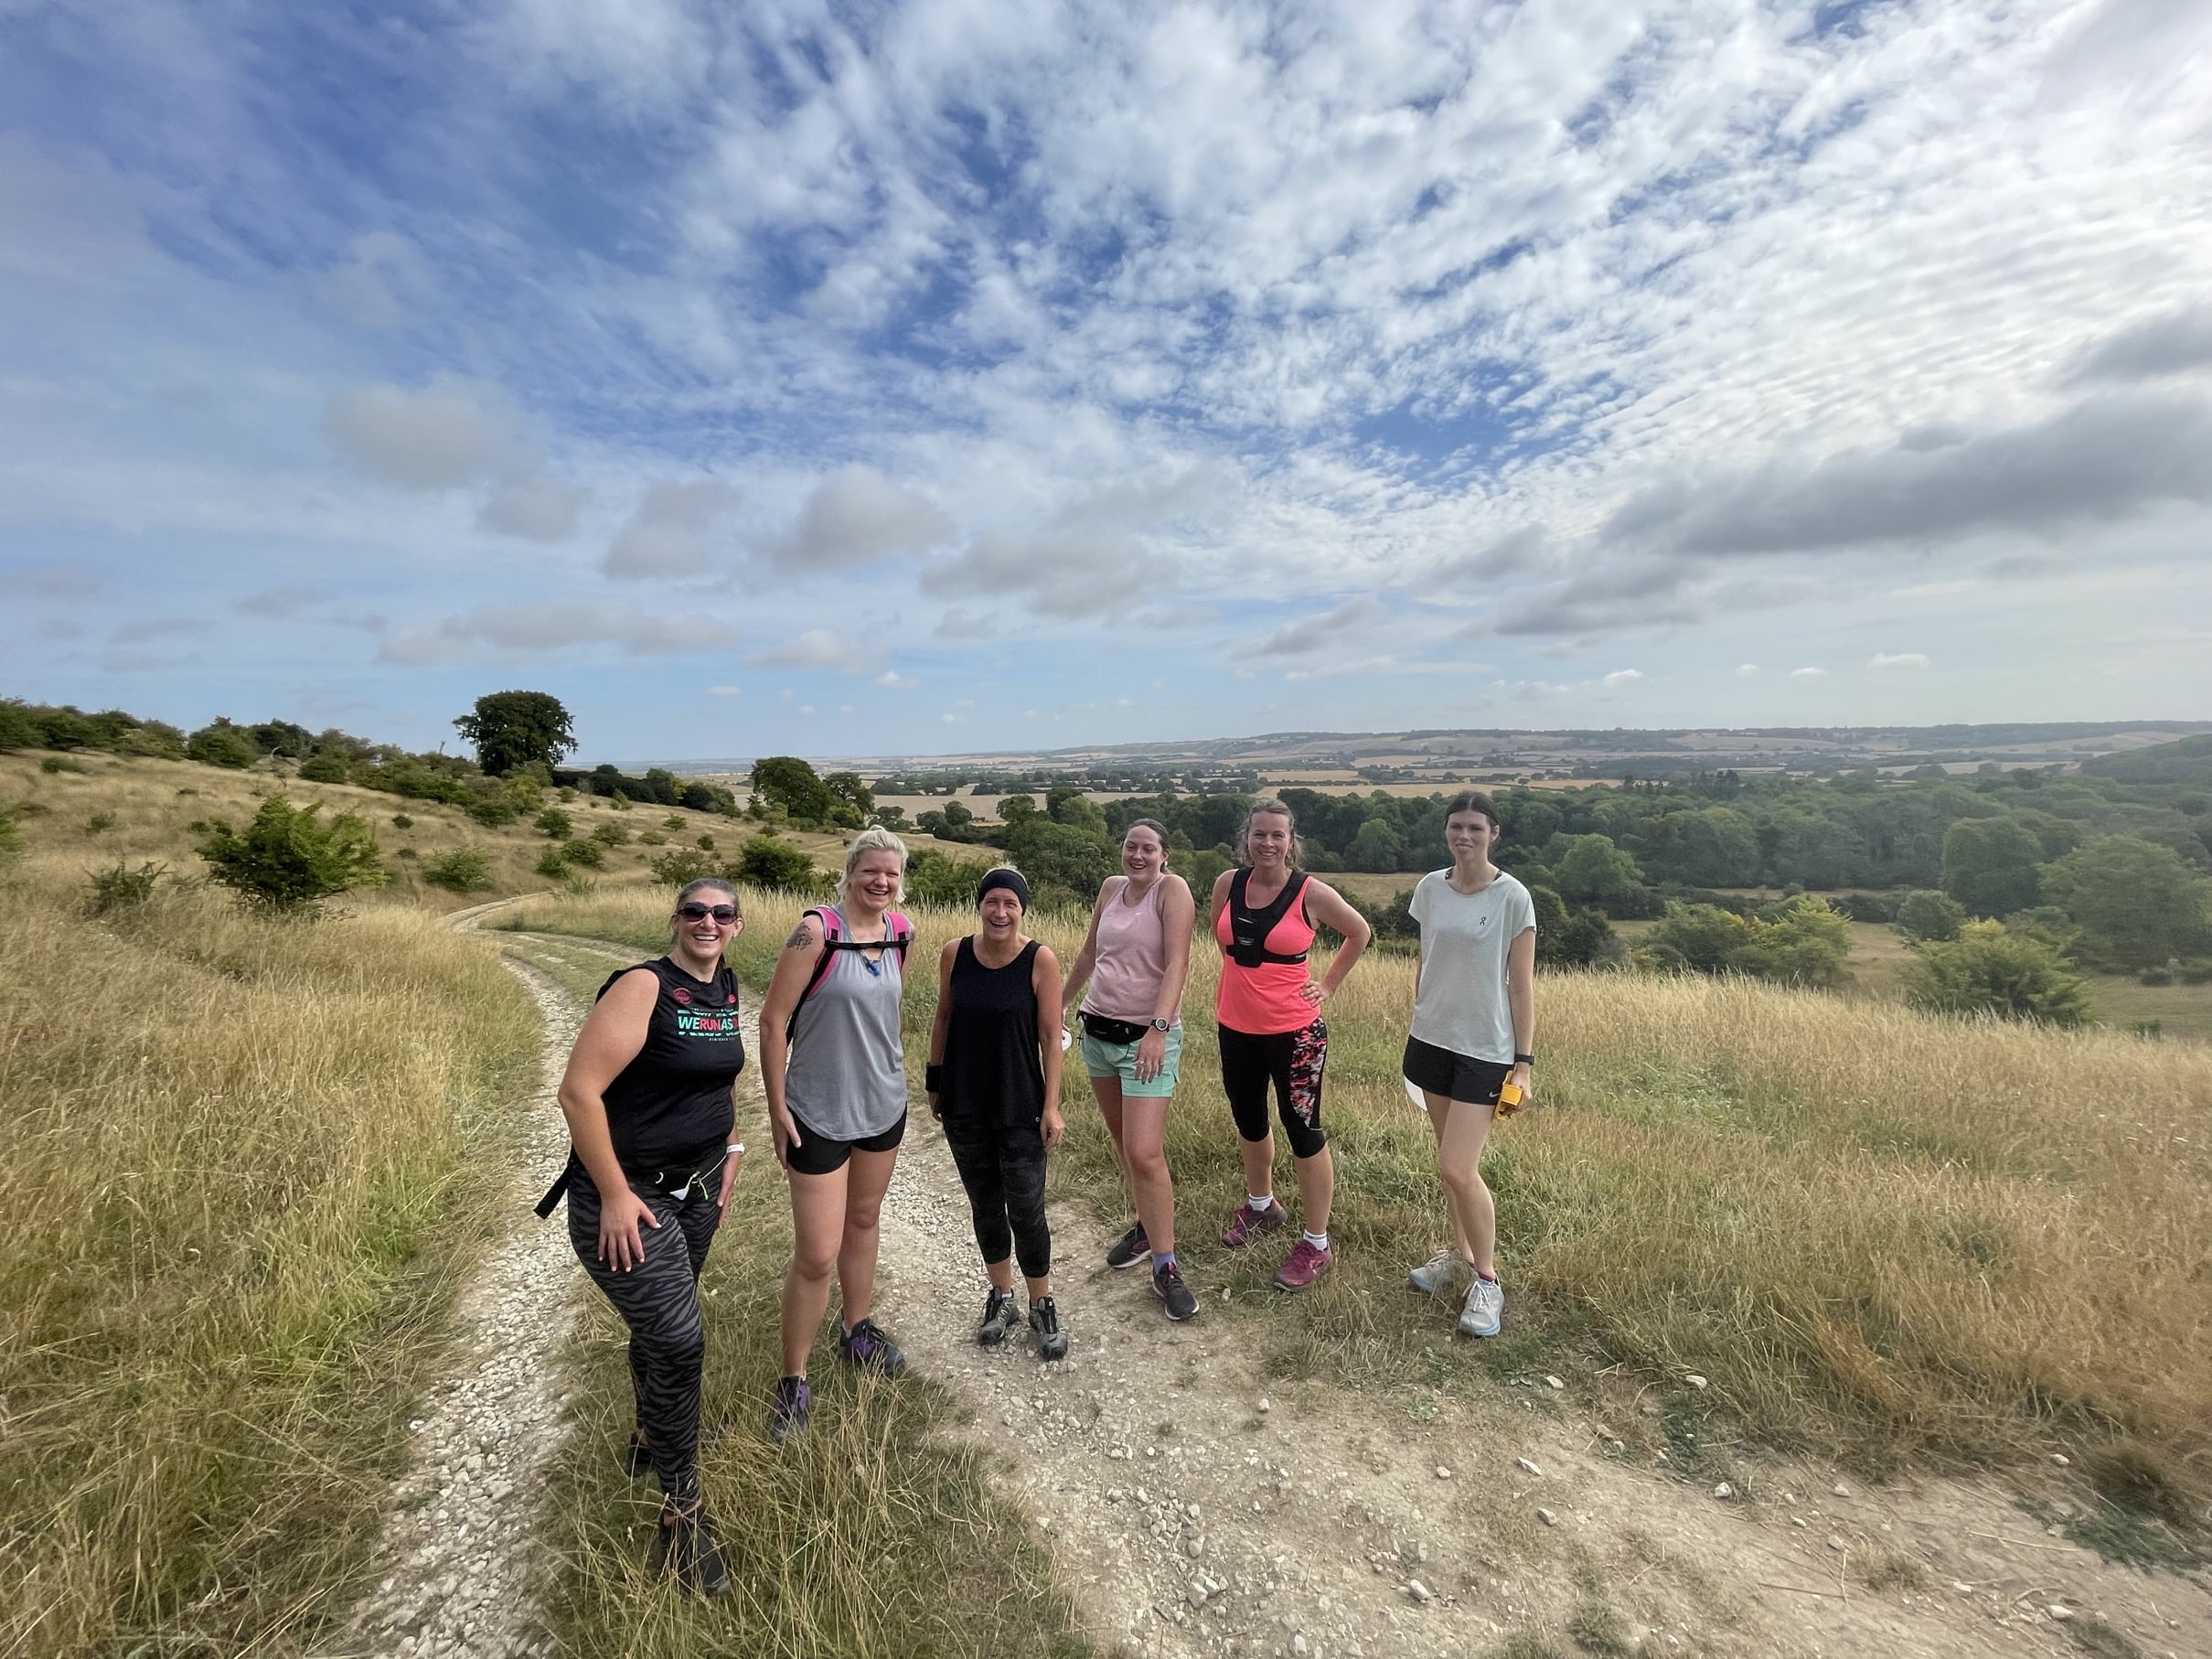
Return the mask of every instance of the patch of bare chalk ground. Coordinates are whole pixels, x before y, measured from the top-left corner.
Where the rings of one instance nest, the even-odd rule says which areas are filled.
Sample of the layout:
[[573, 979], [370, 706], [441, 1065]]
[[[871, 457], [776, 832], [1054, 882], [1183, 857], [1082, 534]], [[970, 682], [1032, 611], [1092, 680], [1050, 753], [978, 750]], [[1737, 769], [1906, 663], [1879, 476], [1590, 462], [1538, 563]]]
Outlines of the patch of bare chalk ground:
[[[1041, 1365], [1024, 1333], [993, 1352], [971, 1341], [985, 1290], [960, 1188], [941, 1136], [917, 1127], [887, 1199], [880, 1296], [884, 1322], [916, 1365], [951, 1388], [996, 1451], [1001, 1485], [1033, 1518], [1102, 1649], [1148, 1656], [1291, 1655], [1296, 1659], [1483, 1655], [1524, 1634], [1565, 1654], [1959, 1656], [2078, 1654], [2076, 1633], [2099, 1621], [2146, 1655], [2212, 1655], [2212, 1598], [2201, 1583], [2117, 1566], [2043, 1530], [1997, 1482], [1906, 1481], [1871, 1491], [1833, 1471], [1785, 1462], [1759, 1470], [1760, 1503], [1723, 1497], [1623, 1461], [1608, 1426], [1554, 1406], [1547, 1378], [1473, 1403], [1426, 1388], [1381, 1398], [1356, 1385], [1266, 1383], [1249, 1354], [1250, 1331], [1201, 1286], [1202, 1314], [1182, 1326], [1163, 1319], [1142, 1272], [1108, 1273], [1102, 1231], [1063, 1207], [1053, 1213], [1056, 1298], [1074, 1341], [1066, 1363]], [[1222, 1218], [1186, 1216], [1190, 1233]]]
[[[529, 987], [544, 1021], [540, 1086], [516, 1125], [510, 1168], [488, 1172], [483, 1198], [512, 1214], [513, 1223], [458, 1298], [454, 1363], [412, 1424], [415, 1452], [391, 1496], [379, 1541], [376, 1587], [321, 1653], [335, 1655], [496, 1657], [550, 1654], [540, 1616], [550, 1566], [535, 1537], [540, 1481], [564, 1431], [559, 1357], [577, 1314], [579, 1283], [565, 1228], [540, 1226], [529, 1211], [543, 1180], [566, 1157], [567, 1133], [554, 1094], [582, 1016], [572, 1001], [542, 972], [508, 958], [505, 964]], [[497, 903], [455, 914], [454, 926], [471, 929]]]

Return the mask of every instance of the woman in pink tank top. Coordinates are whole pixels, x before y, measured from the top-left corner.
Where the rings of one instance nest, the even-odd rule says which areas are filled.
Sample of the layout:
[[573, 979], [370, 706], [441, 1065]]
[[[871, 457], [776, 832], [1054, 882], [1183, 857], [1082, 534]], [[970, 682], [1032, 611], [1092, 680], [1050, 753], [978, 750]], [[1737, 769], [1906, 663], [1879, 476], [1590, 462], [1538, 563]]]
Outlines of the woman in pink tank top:
[[1124, 833], [1121, 874], [1102, 883], [1085, 942], [1070, 968], [1063, 995], [1063, 1017], [1080, 1001], [1083, 1058], [1105, 1122], [1114, 1140], [1138, 1219], [1106, 1253], [1107, 1266], [1120, 1270], [1149, 1260], [1154, 1290], [1170, 1320], [1185, 1321], [1198, 1311], [1195, 1297], [1182, 1280], [1175, 1254], [1174, 1193], [1164, 1149], [1165, 1116], [1177, 1084], [1183, 1033], [1180, 1015], [1194, 927], [1195, 902], [1184, 879], [1167, 871], [1167, 830], [1152, 819], [1138, 819]]
[[[1275, 1276], [1278, 1289], [1307, 1290], [1333, 1262], [1327, 1227], [1333, 1196], [1333, 1163], [1320, 1118], [1328, 1032], [1320, 1010], [1355, 966], [1370, 938], [1371, 928], [1359, 912], [1333, 890], [1296, 868], [1298, 844], [1292, 810], [1280, 800], [1261, 799], [1249, 811], [1243, 837], [1246, 865], [1217, 877], [1212, 894], [1213, 930], [1224, 957], [1217, 1001], [1217, 1033], [1223, 1085], [1238, 1132], [1248, 1195], [1223, 1233], [1224, 1243], [1234, 1249], [1283, 1226], [1286, 1216], [1272, 1193], [1274, 1144], [1267, 1098], [1271, 1083], [1294, 1161], [1303, 1215], [1304, 1233]], [[1336, 930], [1344, 940], [1323, 979], [1313, 979], [1307, 960], [1319, 923]]]

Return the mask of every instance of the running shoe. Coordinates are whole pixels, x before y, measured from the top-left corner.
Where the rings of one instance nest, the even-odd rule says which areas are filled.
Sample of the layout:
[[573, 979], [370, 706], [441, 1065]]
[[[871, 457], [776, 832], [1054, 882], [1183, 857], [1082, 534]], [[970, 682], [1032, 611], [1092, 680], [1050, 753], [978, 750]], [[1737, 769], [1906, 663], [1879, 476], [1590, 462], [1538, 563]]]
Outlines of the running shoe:
[[1455, 1250], [1446, 1247], [1427, 1262], [1412, 1269], [1408, 1276], [1412, 1288], [1425, 1294], [1437, 1294], [1453, 1290], [1459, 1279], [1471, 1270]]
[[803, 1377], [783, 1377], [777, 1381], [772, 1400], [768, 1429], [770, 1441], [780, 1445], [805, 1433], [808, 1426], [811, 1395], [810, 1387]]
[[664, 1503], [652, 1554], [653, 1568], [692, 1593], [708, 1597], [719, 1596], [731, 1589], [731, 1577], [704, 1510], [703, 1498], [694, 1497], [688, 1505], [679, 1505], [672, 1500]]
[[646, 1431], [640, 1427], [634, 1429], [624, 1453], [624, 1465], [626, 1474], [633, 1479], [641, 1478], [651, 1472], [653, 1467]]
[[1504, 1299], [1501, 1286], [1495, 1280], [1482, 1279], [1478, 1274], [1468, 1293], [1457, 1328], [1463, 1333], [1475, 1338], [1495, 1337], [1500, 1333]]
[[1153, 1291], [1162, 1303], [1167, 1317], [1172, 1322], [1181, 1322], [1192, 1317], [1198, 1310], [1197, 1300], [1181, 1278], [1177, 1263], [1168, 1262], [1156, 1268], [1152, 1276]]
[[1333, 1252], [1329, 1249], [1317, 1247], [1301, 1236], [1276, 1275], [1274, 1281], [1278, 1290], [1296, 1292], [1309, 1289], [1333, 1263]]
[[1280, 1202], [1271, 1204], [1266, 1211], [1256, 1210], [1248, 1202], [1239, 1206], [1222, 1234], [1223, 1244], [1232, 1248], [1241, 1248], [1255, 1239], [1278, 1230], [1285, 1225], [1285, 1211]]
[[839, 1333], [839, 1355], [845, 1363], [889, 1376], [897, 1376], [904, 1371], [906, 1362], [902, 1351], [883, 1333], [871, 1319], [864, 1317], [849, 1330]]
[[1060, 1325], [1055, 1301], [1049, 1296], [1031, 1301], [1028, 1314], [1028, 1322], [1036, 1339], [1038, 1355], [1041, 1361], [1057, 1361], [1066, 1358], [1071, 1339]]
[[1150, 1248], [1144, 1225], [1140, 1222], [1127, 1230], [1109, 1249], [1106, 1258], [1106, 1266], [1114, 1270], [1126, 1269], [1148, 1259], [1150, 1254]]
[[1002, 1290], [993, 1287], [988, 1292], [983, 1315], [976, 1333], [977, 1343], [987, 1347], [997, 1347], [1021, 1321], [1015, 1295], [1010, 1290]]

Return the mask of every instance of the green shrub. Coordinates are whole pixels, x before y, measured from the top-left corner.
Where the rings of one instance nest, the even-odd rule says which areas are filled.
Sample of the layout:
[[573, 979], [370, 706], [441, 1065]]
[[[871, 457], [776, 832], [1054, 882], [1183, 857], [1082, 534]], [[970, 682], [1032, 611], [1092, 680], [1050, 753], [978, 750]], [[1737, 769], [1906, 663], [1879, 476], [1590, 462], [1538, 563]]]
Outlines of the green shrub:
[[547, 808], [538, 813], [533, 820], [533, 827], [554, 840], [566, 840], [573, 835], [573, 825], [570, 815], [557, 808]]
[[701, 834], [696, 840], [695, 844], [702, 851], [711, 852], [716, 851], [716, 844], [715, 838], [711, 834]]
[[2139, 982], [2145, 987], [2159, 988], [2172, 985], [2175, 981], [2175, 975], [2168, 969], [2162, 968], [2151, 968], [2143, 969], [2138, 977]]
[[305, 781], [332, 784], [347, 783], [349, 774], [349, 765], [345, 755], [334, 750], [319, 749], [300, 765], [298, 775]]
[[421, 872], [423, 880], [431, 884], [459, 893], [488, 890], [494, 885], [488, 859], [481, 850], [459, 847], [423, 862]]
[[1832, 987], [1843, 981], [1850, 947], [1850, 924], [1844, 916], [1822, 900], [1807, 894], [1770, 908], [1749, 920], [1747, 937], [1728, 958], [1731, 969], [1762, 979], [1792, 985]]
[[965, 909], [973, 906], [978, 883], [990, 866], [980, 862], [955, 860], [935, 848], [925, 848], [913, 855], [908, 864], [905, 885], [908, 897], [915, 902], [944, 904]]
[[605, 847], [615, 847], [628, 844], [631, 839], [629, 830], [624, 825], [608, 820], [594, 827], [590, 839]]
[[1928, 944], [1908, 967], [1906, 982], [1907, 1001], [1922, 1010], [1954, 1013], [1990, 1013], [2007, 1019], [2073, 1027], [2092, 1022], [2086, 979], [2072, 970], [2050, 946], [1993, 922], [1969, 922], [1954, 942]]
[[394, 827], [402, 830], [411, 829], [416, 821], [409, 815], [404, 813], [393, 814], [390, 820]]
[[211, 879], [236, 891], [250, 903], [277, 912], [294, 911], [351, 888], [381, 884], [390, 879], [379, 864], [378, 846], [368, 823], [356, 813], [342, 813], [326, 824], [319, 819], [320, 803], [296, 808], [280, 794], [266, 797], [253, 820], [241, 834], [221, 821], [211, 823], [198, 851], [211, 867]]
[[534, 869], [537, 874], [547, 879], [558, 881], [566, 879], [571, 873], [571, 867], [561, 857], [561, 848], [557, 845], [549, 845], [543, 849]]
[[604, 854], [601, 843], [594, 840], [572, 840], [558, 845], [558, 854], [567, 864], [598, 869], [604, 865]]
[[92, 872], [88, 878], [90, 892], [86, 904], [87, 915], [99, 915], [112, 910], [140, 906], [152, 899], [167, 868], [166, 863], [146, 862], [134, 869], [122, 862], [108, 870]]
[[23, 844], [16, 814], [13, 811], [0, 810], [0, 867], [12, 862], [21, 854]]
[[185, 744], [187, 757], [199, 763], [231, 769], [250, 768], [259, 757], [259, 752], [250, 734], [225, 719], [219, 719], [191, 734]]
[[[801, 848], [764, 833], [749, 838], [740, 850], [738, 859], [731, 872], [737, 879], [759, 887], [808, 894], [821, 892], [826, 884], [809, 855]], [[701, 841], [711, 841], [711, 838], [701, 837]]]
[[668, 837], [658, 830], [647, 830], [641, 833], [638, 839], [642, 844], [654, 847], [659, 847], [667, 844]]
[[65, 773], [83, 774], [87, 770], [80, 763], [58, 756], [48, 756], [40, 761], [41, 773], [51, 775]]
[[464, 809], [472, 819], [487, 828], [504, 827], [516, 821], [519, 814], [516, 804], [505, 795], [475, 796], [464, 804]]
[[88, 816], [84, 828], [86, 834], [94, 836], [103, 833], [115, 826], [116, 819], [113, 814], [102, 811]]
[[680, 885], [690, 881], [721, 873], [713, 860], [692, 849], [678, 848], [655, 857], [648, 867], [657, 883], [671, 885]]
[[1947, 941], [1956, 939], [1966, 918], [1965, 908], [1947, 894], [1932, 890], [1919, 890], [1908, 893], [1898, 906], [1895, 926], [1908, 938], [1922, 941]]

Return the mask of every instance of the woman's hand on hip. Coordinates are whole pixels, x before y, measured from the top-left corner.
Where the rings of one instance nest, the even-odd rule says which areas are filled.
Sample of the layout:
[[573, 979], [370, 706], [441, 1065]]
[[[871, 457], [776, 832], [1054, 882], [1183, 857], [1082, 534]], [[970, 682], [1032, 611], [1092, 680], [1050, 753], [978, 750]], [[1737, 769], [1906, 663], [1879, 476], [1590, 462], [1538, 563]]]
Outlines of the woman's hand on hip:
[[1318, 1010], [1333, 993], [1332, 989], [1321, 981], [1309, 978], [1301, 988], [1301, 993], [1309, 1004]]
[[657, 1230], [660, 1225], [648, 1204], [626, 1186], [602, 1193], [602, 1207], [598, 1230], [597, 1257], [615, 1272], [625, 1272], [643, 1264], [645, 1250], [638, 1225], [640, 1221]]

